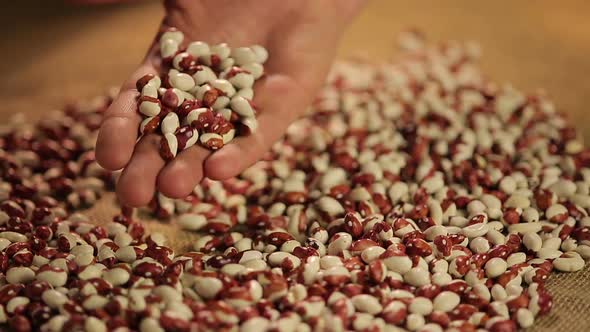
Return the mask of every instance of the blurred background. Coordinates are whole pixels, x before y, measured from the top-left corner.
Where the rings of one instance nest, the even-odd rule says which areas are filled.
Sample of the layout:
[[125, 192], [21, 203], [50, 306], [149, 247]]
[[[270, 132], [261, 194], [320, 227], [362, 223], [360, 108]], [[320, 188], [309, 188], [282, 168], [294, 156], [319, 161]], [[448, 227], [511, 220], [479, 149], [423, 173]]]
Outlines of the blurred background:
[[[534, 91], [543, 87], [556, 101], [560, 109], [569, 115], [588, 142], [590, 138], [590, 113], [586, 111], [586, 98], [590, 93], [590, 1], [480, 1], [460, 0], [450, 1], [419, 1], [375, 0], [370, 2], [364, 12], [346, 32], [339, 51], [340, 56], [364, 55], [376, 61], [390, 58], [394, 55], [396, 35], [405, 28], [414, 27], [422, 30], [431, 41], [458, 40], [478, 41], [483, 49], [482, 63], [485, 73], [498, 82], [508, 82], [525, 91]], [[30, 112], [33, 119], [41, 116], [44, 110], [60, 107], [65, 101], [100, 94], [111, 86], [120, 84], [142, 58], [155, 33], [163, 13], [160, 1], [128, 1], [122, 4], [108, 4], [113, 0], [93, 0], [107, 4], [81, 5], [75, 1], [22, 0], [3, 2], [0, 23], [3, 34], [0, 43], [0, 96], [2, 103], [0, 118], [5, 120], [8, 115], [18, 111]]]

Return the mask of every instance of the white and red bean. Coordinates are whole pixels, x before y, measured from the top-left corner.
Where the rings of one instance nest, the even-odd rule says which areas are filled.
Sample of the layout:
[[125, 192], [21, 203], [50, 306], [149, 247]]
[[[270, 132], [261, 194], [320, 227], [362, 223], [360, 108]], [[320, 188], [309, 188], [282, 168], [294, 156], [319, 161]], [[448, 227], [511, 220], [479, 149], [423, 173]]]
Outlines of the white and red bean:
[[[257, 130], [256, 114], [258, 110], [252, 101], [254, 97], [252, 86], [264, 73], [263, 64], [268, 58], [268, 52], [260, 46], [231, 48], [226, 44], [209, 45], [203, 42], [191, 42], [183, 49], [184, 34], [173, 27], [160, 36], [160, 55], [163, 60], [162, 72], [157, 75], [148, 74], [140, 78], [136, 85], [140, 95], [138, 102], [138, 112], [146, 118], [141, 122], [139, 130], [142, 135], [157, 133], [159, 127], [162, 137], [160, 152], [163, 158], [168, 161], [174, 158], [178, 152], [193, 145], [197, 142], [209, 149], [216, 150], [233, 140], [235, 135], [247, 135]], [[190, 136], [180, 140], [178, 131], [185, 126], [189, 126], [183, 130], [183, 136], [190, 132]], [[203, 109], [208, 112], [193, 113], [195, 109]]]

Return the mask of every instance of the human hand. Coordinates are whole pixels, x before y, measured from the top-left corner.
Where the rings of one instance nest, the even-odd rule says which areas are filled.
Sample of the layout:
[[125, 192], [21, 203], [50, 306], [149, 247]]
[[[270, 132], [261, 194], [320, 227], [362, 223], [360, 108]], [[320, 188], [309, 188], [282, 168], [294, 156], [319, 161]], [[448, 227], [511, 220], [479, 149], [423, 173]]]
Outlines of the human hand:
[[221, 0], [166, 0], [165, 4], [166, 14], [161, 28], [175, 27], [182, 31], [188, 40], [198, 40], [213, 44], [225, 42], [232, 47], [260, 44], [269, 51], [270, 57], [265, 66], [266, 76], [256, 83], [254, 102], [261, 111], [258, 130], [250, 136], [238, 137], [229, 144], [214, 153], [203, 147], [196, 145], [183, 151], [169, 163], [165, 163], [158, 152], [160, 136], [152, 134], [143, 137], [136, 143], [141, 116], [136, 112], [138, 92], [135, 87], [136, 80], [146, 74], [159, 72], [158, 44], [156, 39], [141, 65], [124, 84], [119, 95], [108, 109], [99, 132], [96, 149], [97, 160], [105, 169], [114, 170], [124, 168], [117, 184], [117, 194], [121, 203], [128, 206], [145, 206], [152, 198], [156, 190], [171, 198], [181, 198], [188, 195], [204, 176], [214, 180], [222, 180], [236, 175], [257, 161], [284, 133], [289, 124], [303, 113], [323, 83], [335, 54], [340, 35], [351, 20], [361, 9], [366, 0], [298, 0], [286, 1], [264, 0], [243, 0], [239, 1]]

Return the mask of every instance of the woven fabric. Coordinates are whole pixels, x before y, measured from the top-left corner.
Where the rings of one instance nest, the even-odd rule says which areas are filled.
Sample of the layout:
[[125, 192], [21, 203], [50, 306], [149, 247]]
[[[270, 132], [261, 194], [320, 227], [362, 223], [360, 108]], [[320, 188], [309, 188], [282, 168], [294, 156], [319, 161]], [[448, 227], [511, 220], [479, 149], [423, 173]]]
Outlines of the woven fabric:
[[573, 331], [585, 332], [590, 331], [590, 301], [587, 300], [590, 298], [590, 269], [587, 265], [583, 270], [575, 273], [564, 273], [556, 272], [552, 275], [547, 283], [548, 288], [553, 297], [553, 310], [547, 315], [538, 319], [533, 326], [528, 331], [542, 332], [559, 331]]

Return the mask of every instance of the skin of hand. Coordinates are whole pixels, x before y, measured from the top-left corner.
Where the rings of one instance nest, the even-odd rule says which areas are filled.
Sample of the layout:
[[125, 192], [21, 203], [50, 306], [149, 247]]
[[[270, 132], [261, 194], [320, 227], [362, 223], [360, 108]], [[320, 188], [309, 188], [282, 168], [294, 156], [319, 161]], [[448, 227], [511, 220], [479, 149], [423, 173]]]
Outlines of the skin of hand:
[[117, 195], [121, 204], [134, 207], [146, 205], [152, 198], [156, 190], [171, 198], [182, 198], [187, 196], [205, 176], [213, 180], [222, 180], [235, 176], [261, 158], [264, 154], [284, 133], [289, 124], [302, 115], [323, 83], [333, 60], [340, 37], [344, 29], [361, 10], [366, 0], [239, 0], [171, 0], [164, 2], [166, 13], [161, 30], [167, 27], [176, 27], [185, 34], [185, 41], [201, 40], [212, 44], [225, 42], [232, 47], [260, 44], [268, 49], [270, 56], [265, 66], [265, 77], [256, 82], [254, 102], [260, 110], [258, 130], [250, 136], [238, 137], [218, 151], [212, 152], [198, 144], [179, 153], [176, 158], [166, 164], [159, 154], [158, 150], [160, 137], [152, 134], [141, 138], [136, 144], [141, 116], [136, 112], [139, 93], [135, 87], [136, 80], [149, 72], [157, 75], [160, 64], [158, 60], [159, 43], [155, 40], [142, 64], [122, 86], [120, 93], [107, 111], [99, 132], [96, 148], [96, 156], [99, 164], [109, 170], [124, 169], [117, 184]]

